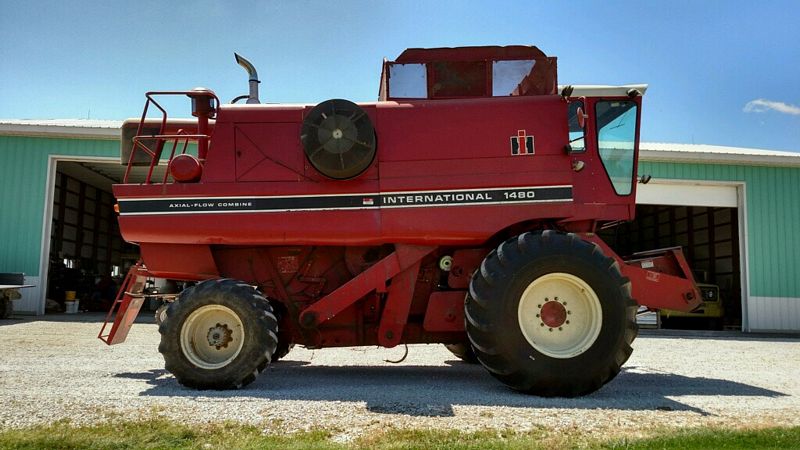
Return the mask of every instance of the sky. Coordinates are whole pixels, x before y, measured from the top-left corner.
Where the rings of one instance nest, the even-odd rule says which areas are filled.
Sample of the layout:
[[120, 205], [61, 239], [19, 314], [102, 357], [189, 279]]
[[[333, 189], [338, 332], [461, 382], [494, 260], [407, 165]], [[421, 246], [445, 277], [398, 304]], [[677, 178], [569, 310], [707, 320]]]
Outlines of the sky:
[[[382, 58], [393, 59], [406, 48], [478, 45], [535, 45], [558, 60], [559, 84], [650, 84], [644, 99], [641, 141], [705, 144], [800, 151], [800, 1], [774, 1], [530, 1], [351, 1], [151, 1], [78, 1], [0, 0], [0, 119], [41, 119], [64, 118], [118, 119], [140, 116], [146, 90], [185, 90], [200, 86], [211, 88], [225, 102], [247, 92], [247, 75], [234, 61], [234, 50], [249, 59], [259, 71], [261, 101], [314, 104], [330, 98], [376, 101]], [[175, 116], [188, 116], [188, 104], [182, 103]]]

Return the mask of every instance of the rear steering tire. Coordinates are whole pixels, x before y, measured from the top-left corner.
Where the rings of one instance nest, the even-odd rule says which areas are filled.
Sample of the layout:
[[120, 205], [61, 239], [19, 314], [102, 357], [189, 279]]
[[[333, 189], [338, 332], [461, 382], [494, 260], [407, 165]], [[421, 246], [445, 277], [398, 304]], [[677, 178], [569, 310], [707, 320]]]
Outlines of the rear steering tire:
[[292, 339], [292, 335], [290, 329], [287, 325], [287, 319], [288, 313], [284, 304], [276, 301], [270, 303], [272, 307], [274, 316], [277, 318], [281, 332], [277, 333], [278, 339], [276, 349], [272, 357], [271, 362], [274, 363], [288, 355], [295, 345]]
[[638, 332], [635, 317], [637, 304], [630, 298], [630, 281], [622, 276], [615, 260], [603, 254], [599, 247], [574, 235], [548, 230], [541, 233], [526, 233], [505, 242], [487, 256], [472, 278], [465, 308], [467, 332], [478, 359], [495, 377], [514, 389], [535, 395], [571, 397], [591, 393], [615, 377], [632, 352], [630, 345]]
[[463, 343], [453, 344], [445, 344], [445, 347], [454, 355], [466, 363], [473, 364], [477, 364], [478, 360], [472, 347], [469, 341]]
[[167, 318], [167, 310], [171, 303], [165, 303], [157, 308], [154, 314], [155, 323], [160, 326]]
[[280, 335], [279, 338], [276, 349], [271, 361], [273, 363], [287, 356], [290, 351], [294, 348], [294, 344], [287, 340], [281, 339]]
[[251, 286], [235, 280], [221, 279], [205, 281], [184, 290], [176, 300], [170, 304], [166, 311], [166, 318], [158, 325], [162, 340], [158, 348], [165, 360], [165, 368], [174, 375], [182, 385], [199, 389], [236, 389], [251, 383], [270, 361], [276, 349], [278, 324], [268, 300]]

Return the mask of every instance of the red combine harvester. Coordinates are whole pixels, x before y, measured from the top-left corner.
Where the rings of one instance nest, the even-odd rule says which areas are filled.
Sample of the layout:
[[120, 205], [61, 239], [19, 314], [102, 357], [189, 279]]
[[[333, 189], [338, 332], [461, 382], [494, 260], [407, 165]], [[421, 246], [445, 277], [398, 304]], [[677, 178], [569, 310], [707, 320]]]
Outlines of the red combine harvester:
[[[591, 393], [613, 378], [630, 355], [637, 328], [635, 317], [638, 306], [691, 311], [701, 299], [681, 249], [664, 249], [621, 259], [594, 231], [635, 217], [636, 174], [643, 86], [558, 86], [556, 60], [531, 46], [407, 49], [394, 61], [384, 61], [378, 102], [357, 104], [337, 98], [314, 105], [259, 104], [257, 72], [249, 62], [235, 55], [250, 76], [250, 94], [223, 105], [211, 90], [149, 93], [141, 120], [128, 120], [122, 128], [122, 163], [148, 166], [145, 182], [114, 185], [123, 238], [140, 246], [143, 262], [131, 268], [100, 336], [108, 345], [123, 342], [143, 302], [145, 281], [151, 277], [196, 282], [171, 298], [159, 326], [165, 366], [183, 385], [203, 389], [239, 388], [251, 382], [266, 365], [286, 355], [295, 344], [312, 348], [442, 342], [461, 358], [480, 362], [492, 375], [514, 389], [543, 396], [573, 396]], [[171, 120], [156, 98], [165, 95], [189, 96], [194, 119]], [[146, 118], [153, 107], [162, 113], [161, 119]], [[156, 177], [158, 164], [166, 165], [165, 175]]]

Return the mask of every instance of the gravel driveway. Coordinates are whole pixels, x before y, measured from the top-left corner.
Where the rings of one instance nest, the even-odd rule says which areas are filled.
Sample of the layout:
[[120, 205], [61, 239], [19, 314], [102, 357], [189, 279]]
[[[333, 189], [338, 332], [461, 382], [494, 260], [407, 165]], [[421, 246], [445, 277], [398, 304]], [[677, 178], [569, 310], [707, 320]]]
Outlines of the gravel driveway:
[[109, 347], [96, 339], [101, 317], [85, 314], [77, 316], [53, 316], [45, 320], [15, 319], [0, 322], [0, 428], [17, 427], [68, 418], [75, 423], [87, 423], [114, 418], [140, 418], [159, 416], [186, 422], [231, 420], [259, 424], [268, 429], [288, 431], [321, 427], [339, 430], [342, 440], [375, 428], [396, 427], [425, 427], [470, 430], [489, 428], [525, 430], [540, 427], [595, 434], [620, 433], [635, 435], [656, 426], [733, 425], [800, 425], [800, 338], [747, 335], [736, 333], [645, 332], [634, 343], [634, 354], [614, 381], [592, 395], [574, 399], [547, 399], [517, 394], [492, 378], [482, 367], [459, 362], [441, 345], [410, 345], [408, 358], [398, 365], [383, 361], [401, 358], [404, 349], [356, 348], [309, 350], [296, 348], [282, 361], [271, 366], [252, 384], [239, 391], [196, 391], [184, 388], [163, 370], [163, 360], [157, 351], [158, 331], [153, 323], [136, 323], [125, 344]]

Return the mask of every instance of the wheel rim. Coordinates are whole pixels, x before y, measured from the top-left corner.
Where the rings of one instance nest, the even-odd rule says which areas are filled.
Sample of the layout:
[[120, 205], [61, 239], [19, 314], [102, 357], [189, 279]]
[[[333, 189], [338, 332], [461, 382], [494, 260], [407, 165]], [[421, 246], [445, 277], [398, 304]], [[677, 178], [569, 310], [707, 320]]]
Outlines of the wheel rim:
[[539, 352], [550, 357], [562, 359], [570, 358], [581, 354], [590, 348], [597, 338], [602, 327], [602, 309], [599, 299], [593, 289], [582, 278], [566, 273], [551, 273], [540, 277], [530, 283], [521, 296], [518, 308], [519, 325], [522, 333], [531, 346]]
[[205, 305], [192, 312], [184, 323], [181, 329], [181, 348], [183, 353], [190, 362], [198, 367], [205, 369], [217, 369], [225, 366], [235, 359], [241, 351], [244, 339], [244, 326], [238, 315], [230, 308], [220, 305]]

